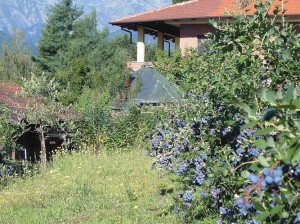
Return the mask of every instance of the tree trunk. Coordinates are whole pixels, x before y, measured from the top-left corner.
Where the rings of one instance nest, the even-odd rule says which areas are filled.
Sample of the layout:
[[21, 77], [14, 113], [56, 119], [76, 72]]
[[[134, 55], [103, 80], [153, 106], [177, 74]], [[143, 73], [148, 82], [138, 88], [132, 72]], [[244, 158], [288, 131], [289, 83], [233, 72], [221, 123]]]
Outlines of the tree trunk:
[[41, 160], [42, 168], [42, 172], [46, 171], [47, 161], [46, 154], [46, 150], [45, 139], [44, 132], [41, 132], [40, 135], [41, 151]]

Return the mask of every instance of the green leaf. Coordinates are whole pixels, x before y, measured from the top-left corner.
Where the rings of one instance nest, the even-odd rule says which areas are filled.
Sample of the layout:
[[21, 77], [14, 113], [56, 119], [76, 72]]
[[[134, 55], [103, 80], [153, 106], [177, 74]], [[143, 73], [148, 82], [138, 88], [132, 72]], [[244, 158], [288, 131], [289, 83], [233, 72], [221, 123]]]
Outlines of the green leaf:
[[250, 172], [246, 170], [244, 170], [241, 172], [241, 176], [245, 179], [248, 179], [248, 177], [250, 174]]
[[294, 88], [294, 84], [291, 84], [288, 88], [284, 96], [284, 100], [286, 103], [290, 103], [293, 98]]
[[276, 94], [276, 98], [278, 99], [282, 99], [283, 98], [283, 94], [281, 90], [278, 90]]
[[284, 205], [278, 205], [273, 208], [272, 209], [270, 212], [270, 213], [273, 217], [276, 213], [277, 214], [281, 213], [284, 207]]
[[267, 135], [276, 130], [275, 128], [271, 127], [270, 128], [266, 128], [261, 130], [256, 131], [254, 134], [254, 136], [262, 136]]
[[299, 146], [296, 152], [293, 152], [291, 149], [291, 153], [289, 155], [291, 154], [291, 157], [289, 158], [293, 158], [291, 160], [292, 165], [295, 166], [299, 163], [300, 163], [300, 149]]
[[284, 204], [287, 204], [288, 202], [288, 200], [286, 198], [284, 193], [283, 192], [279, 193], [281, 194], [281, 199]]
[[289, 109], [293, 110], [296, 109], [295, 105], [287, 104], [289, 105], [280, 105], [276, 107], [279, 109], [285, 109], [283, 110]]
[[267, 138], [267, 147], [271, 148], [275, 148], [276, 146], [275, 147], [275, 142], [273, 138], [274, 137], [271, 137]]
[[289, 213], [285, 211], [283, 212], [282, 213], [282, 217], [285, 219], [289, 218]]
[[218, 27], [218, 22], [215, 20], [210, 20], [211, 25], [216, 28]]
[[258, 124], [258, 121], [251, 121], [250, 123], [244, 124], [241, 128], [241, 130], [252, 128]]
[[258, 221], [262, 221], [266, 220], [267, 216], [268, 218], [270, 214], [269, 212], [264, 212], [262, 213], [256, 217], [257, 222]]
[[267, 99], [269, 103], [274, 104], [276, 103], [276, 97], [274, 92], [272, 91], [267, 91], [266, 94], [266, 99]]
[[262, 205], [261, 204], [257, 202], [253, 202], [254, 207], [259, 211], [264, 212], [266, 211]]
[[258, 159], [261, 165], [265, 167], [270, 167], [270, 165], [265, 157], [264, 157], [260, 155], [259, 157], [258, 155]]
[[242, 102], [239, 102], [235, 103], [236, 105], [245, 111], [246, 111], [250, 116], [252, 112], [250, 107], [246, 104]]
[[277, 196], [276, 195], [275, 200], [276, 204], [282, 205], [283, 204], [281, 198], [282, 197]]
[[295, 109], [300, 109], [300, 99], [295, 99], [293, 100], [292, 101], [292, 105], [295, 106]]
[[295, 185], [300, 188], [300, 181], [296, 181]]
[[255, 141], [255, 147], [256, 145], [259, 149], [264, 150], [267, 148], [267, 145], [264, 139], [259, 139]]
[[275, 105], [276, 101], [276, 96], [274, 92], [272, 91], [270, 91], [264, 88], [261, 93], [263, 99], [267, 100], [271, 105]]

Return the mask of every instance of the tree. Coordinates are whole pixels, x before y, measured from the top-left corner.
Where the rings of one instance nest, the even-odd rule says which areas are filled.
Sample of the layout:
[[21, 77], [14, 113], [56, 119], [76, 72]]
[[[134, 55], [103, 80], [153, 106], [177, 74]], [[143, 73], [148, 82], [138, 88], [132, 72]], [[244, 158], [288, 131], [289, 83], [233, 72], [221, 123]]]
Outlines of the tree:
[[57, 89], [58, 89], [58, 84], [56, 83], [54, 78], [50, 80], [44, 76], [38, 77], [32, 76], [30, 80], [25, 80], [22, 90], [22, 93], [28, 97], [28, 103], [23, 115], [26, 119], [26, 123], [22, 123], [24, 132], [26, 132], [26, 124], [33, 124], [35, 129], [39, 137], [41, 148], [41, 153], [40, 155], [42, 167], [42, 171], [46, 171], [47, 156], [45, 139], [45, 135], [54, 127], [58, 130], [60, 130], [63, 135], [63, 139], [66, 139], [70, 133], [78, 133], [74, 123], [76, 116], [75, 112], [70, 110], [69, 108], [63, 106], [58, 100], [60, 98], [60, 94]]
[[97, 19], [95, 10], [83, 17], [78, 18], [83, 12], [72, 5], [72, 0], [62, 0], [51, 9], [47, 23], [42, 32], [43, 35], [39, 42], [38, 48], [40, 53], [38, 60], [43, 70], [50, 73], [49, 75], [56, 78], [62, 90], [68, 90], [66, 96], [63, 100], [64, 104], [74, 103], [82, 93], [83, 87], [87, 87], [101, 91], [107, 91], [113, 95], [124, 86], [125, 72], [126, 62], [128, 58], [129, 45], [128, 36], [119, 36], [112, 40], [109, 37], [109, 30], [106, 28], [99, 32], [97, 28]]
[[60, 53], [65, 51], [69, 44], [69, 40], [73, 33], [74, 29], [74, 24], [77, 19], [83, 14], [83, 10], [78, 8], [72, 4], [72, 0], [62, 0], [53, 6], [50, 10], [46, 24], [42, 30], [42, 37], [39, 39], [38, 44], [39, 57], [38, 58], [39, 63], [42, 69], [48, 71], [53, 72], [57, 70], [59, 66], [59, 57]]
[[84, 57], [95, 49], [101, 38], [101, 32], [98, 31], [97, 26], [97, 20], [96, 13], [95, 9], [92, 13], [87, 15], [83, 18], [74, 22], [73, 31], [72, 35], [70, 36], [65, 50], [59, 54], [59, 60], [61, 65], [59, 70], [68, 69], [73, 63], [73, 61]]
[[0, 57], [0, 80], [11, 81], [16, 81], [22, 78], [26, 78], [30, 77], [32, 72], [36, 71], [36, 65], [32, 60], [32, 56], [30, 50], [24, 46], [24, 37], [23, 33], [16, 31], [13, 36], [11, 43], [2, 46], [2, 53]]

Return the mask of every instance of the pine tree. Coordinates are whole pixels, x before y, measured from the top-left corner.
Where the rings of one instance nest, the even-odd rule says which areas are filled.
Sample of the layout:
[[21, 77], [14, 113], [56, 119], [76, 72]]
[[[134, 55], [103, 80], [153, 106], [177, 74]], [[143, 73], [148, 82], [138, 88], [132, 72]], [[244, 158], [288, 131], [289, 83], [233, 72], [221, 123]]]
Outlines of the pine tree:
[[50, 10], [47, 21], [42, 31], [42, 37], [39, 39], [38, 44], [39, 57], [38, 60], [40, 65], [42, 69], [46, 71], [55, 72], [59, 66], [59, 53], [65, 51], [68, 46], [69, 41], [73, 31], [75, 21], [83, 14], [83, 10], [78, 8], [74, 6], [72, 0], [60, 0], [60, 2], [54, 5]]

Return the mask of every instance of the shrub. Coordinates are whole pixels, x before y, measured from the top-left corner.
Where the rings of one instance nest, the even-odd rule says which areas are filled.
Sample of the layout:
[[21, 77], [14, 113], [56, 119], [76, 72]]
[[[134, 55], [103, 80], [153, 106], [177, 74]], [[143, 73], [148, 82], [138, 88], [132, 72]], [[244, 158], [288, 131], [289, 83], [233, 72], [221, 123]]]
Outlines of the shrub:
[[[219, 223], [232, 222], [258, 223], [262, 221], [270, 223], [295, 222], [300, 208], [299, 202], [299, 179], [298, 174], [299, 158], [299, 90], [297, 83], [299, 78], [297, 66], [299, 59], [300, 45], [294, 27], [283, 20], [278, 24], [268, 16], [270, 2], [263, 3], [256, 3], [256, 13], [252, 16], [238, 15], [232, 24], [211, 23], [221, 30], [216, 35], [210, 34], [210, 41], [207, 46], [206, 56], [192, 53], [186, 58], [181, 58], [178, 66], [174, 66], [175, 78], [186, 91], [186, 100], [170, 114], [170, 119], [148, 134], [152, 145], [147, 154], [155, 158], [153, 167], [157, 166], [166, 172], [171, 174], [182, 188], [182, 194], [178, 196], [175, 209], [187, 222], [203, 218], [203, 214], [213, 214], [219, 219]], [[274, 10], [275, 18], [280, 16], [278, 8]], [[167, 67], [172, 65], [162, 66], [162, 71]]]

